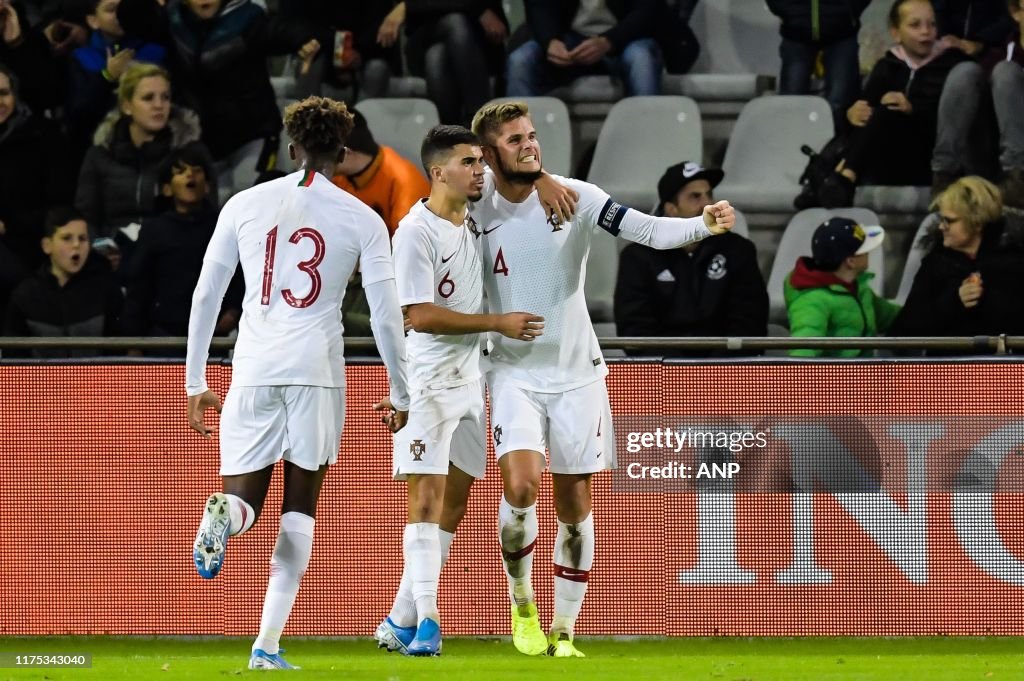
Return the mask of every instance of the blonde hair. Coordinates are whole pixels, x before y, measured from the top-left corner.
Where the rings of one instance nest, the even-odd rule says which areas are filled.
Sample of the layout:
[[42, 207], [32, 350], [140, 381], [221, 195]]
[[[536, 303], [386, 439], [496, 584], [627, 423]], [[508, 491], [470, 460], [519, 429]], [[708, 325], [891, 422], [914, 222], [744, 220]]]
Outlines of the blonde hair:
[[510, 102], [492, 103], [481, 108], [474, 116], [471, 125], [472, 132], [485, 144], [491, 144], [503, 124], [525, 116], [529, 117], [529, 107], [525, 102], [517, 101]]
[[168, 71], [158, 65], [147, 63], [133, 63], [121, 76], [118, 87], [118, 101], [120, 105], [130, 103], [140, 82], [146, 78], [155, 77], [162, 77], [170, 86], [171, 80]]
[[984, 178], [976, 176], [965, 176], [955, 181], [935, 198], [930, 206], [932, 211], [940, 210], [944, 207], [954, 212], [977, 230], [985, 225], [996, 221], [1003, 215], [1002, 195], [998, 187]]

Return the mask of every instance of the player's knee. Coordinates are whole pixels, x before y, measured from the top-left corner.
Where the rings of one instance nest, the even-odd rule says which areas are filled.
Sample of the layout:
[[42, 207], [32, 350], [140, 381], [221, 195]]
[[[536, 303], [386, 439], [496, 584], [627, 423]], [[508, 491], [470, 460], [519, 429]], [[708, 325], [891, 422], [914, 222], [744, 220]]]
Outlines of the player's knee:
[[519, 508], [526, 508], [534, 504], [537, 498], [539, 487], [539, 480], [536, 480], [529, 476], [514, 476], [505, 483], [505, 497], [512, 506]]

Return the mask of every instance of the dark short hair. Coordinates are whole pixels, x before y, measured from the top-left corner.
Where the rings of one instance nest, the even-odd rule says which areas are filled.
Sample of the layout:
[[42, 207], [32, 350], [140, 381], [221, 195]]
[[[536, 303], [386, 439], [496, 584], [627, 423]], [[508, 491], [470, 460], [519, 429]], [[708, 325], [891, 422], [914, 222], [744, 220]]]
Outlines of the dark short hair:
[[356, 109], [351, 109], [350, 112], [353, 116], [353, 127], [348, 136], [345, 145], [350, 150], [365, 154], [372, 157], [376, 156], [379, 148], [369, 128], [365, 117]]
[[889, 11], [888, 21], [891, 28], [898, 28], [901, 20], [901, 10], [904, 5], [914, 1], [922, 1], [931, 4], [931, 0], [895, 0]]
[[474, 133], [465, 127], [456, 125], [438, 125], [429, 130], [421, 146], [421, 161], [424, 169], [429, 176], [430, 166], [434, 164], [441, 155], [446, 156], [455, 146], [462, 144], [479, 145], [480, 141]]
[[200, 146], [193, 144], [189, 144], [172, 150], [160, 166], [159, 181], [160, 187], [171, 182], [175, 169], [185, 165], [194, 166], [203, 168], [208, 180], [212, 178], [212, 170], [207, 163], [207, 158]]
[[46, 238], [52, 238], [57, 230], [76, 220], [87, 221], [82, 213], [73, 207], [64, 205], [51, 207], [45, 215], [44, 230], [43, 236]]
[[344, 103], [328, 98], [316, 96], [311, 96], [301, 101], [290, 104], [284, 111], [284, 127], [291, 140], [313, 155], [339, 155], [346, 143], [353, 126], [353, 117]]

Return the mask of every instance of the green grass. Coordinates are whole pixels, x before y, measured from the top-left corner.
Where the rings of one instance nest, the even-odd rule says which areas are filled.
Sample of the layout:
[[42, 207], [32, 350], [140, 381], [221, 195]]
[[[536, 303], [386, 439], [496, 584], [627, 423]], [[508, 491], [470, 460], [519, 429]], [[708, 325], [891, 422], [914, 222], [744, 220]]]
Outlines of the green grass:
[[[937, 637], [891, 639], [869, 638], [693, 638], [614, 640], [582, 637], [577, 646], [589, 656], [585, 659], [527, 658], [515, 652], [508, 640], [457, 638], [445, 640], [445, 654], [439, 658], [408, 658], [376, 650], [370, 639], [286, 639], [289, 660], [304, 667], [302, 671], [285, 674], [288, 679], [329, 679], [399, 681], [500, 681], [551, 681], [651, 679], [730, 681], [855, 681], [892, 680], [963, 681], [997, 679], [1024, 680], [1024, 639], [1004, 637]], [[245, 670], [250, 642], [244, 638], [59, 637], [55, 638], [0, 638], [0, 652], [90, 652], [94, 656], [92, 669], [0, 669], [0, 679], [80, 680], [177, 679], [229, 679], [267, 674]]]

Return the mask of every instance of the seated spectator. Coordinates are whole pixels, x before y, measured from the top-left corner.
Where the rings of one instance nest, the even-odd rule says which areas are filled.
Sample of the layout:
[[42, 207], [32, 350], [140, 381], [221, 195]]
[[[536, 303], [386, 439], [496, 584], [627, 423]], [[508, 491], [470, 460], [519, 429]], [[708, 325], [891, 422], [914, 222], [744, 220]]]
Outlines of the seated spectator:
[[937, 135], [932, 157], [932, 199], [954, 180], [965, 174], [989, 175], [996, 173], [997, 126], [990, 93], [989, 80], [994, 66], [1007, 57], [1007, 42], [1015, 32], [1015, 26], [1007, 7], [1007, 0], [936, 0], [935, 5], [942, 43], [950, 49], [962, 52], [968, 58], [952, 69], [943, 88], [938, 110]]
[[509, 57], [508, 76], [508, 96], [513, 97], [539, 96], [582, 75], [597, 73], [612, 73], [623, 80], [627, 96], [661, 94], [662, 56], [657, 40], [660, 0], [596, 0], [584, 2], [551, 2], [547, 0], [525, 0], [526, 17], [532, 39], [514, 50]]
[[[50, 260], [35, 275], [25, 280], [15, 289], [6, 313], [4, 333], [9, 336], [101, 336], [114, 334], [122, 305], [121, 291], [107, 261], [100, 257], [89, 257], [89, 231], [84, 217], [70, 208], [58, 207], [48, 212], [41, 247]], [[35, 350], [31, 354], [36, 357], [78, 357], [100, 354], [94, 351], [78, 350]]]
[[268, 72], [267, 57], [296, 53], [307, 68], [321, 47], [313, 37], [315, 30], [304, 22], [279, 18], [269, 18], [263, 9], [249, 0], [183, 0], [168, 5], [176, 77], [180, 77], [179, 85], [200, 116], [204, 143], [213, 155], [221, 199], [252, 185], [260, 173], [275, 167], [282, 121]]
[[[210, 192], [208, 159], [193, 146], [172, 151], [162, 168], [159, 182], [162, 196], [172, 204], [170, 210], [158, 216], [144, 219], [134, 253], [124, 266], [127, 292], [121, 327], [126, 336], [187, 336], [192, 299], [206, 250], [217, 222], [217, 210]], [[228, 293], [217, 327], [217, 335], [225, 335], [234, 329], [240, 316], [241, 300], [240, 282], [234, 282]]]
[[[639, 244], [630, 244], [621, 252], [614, 302], [616, 324], [619, 336], [766, 336], [769, 302], [764, 280], [759, 269], [754, 244], [742, 236], [730, 232], [710, 237], [674, 250], [658, 250]], [[658, 183], [659, 215], [687, 218], [701, 215], [705, 206], [714, 203], [713, 189], [723, 178], [723, 171], [703, 168], [696, 163], [686, 162], [668, 168]], [[665, 351], [664, 356], [710, 357], [734, 354], [726, 351]]]
[[846, 111], [851, 126], [845, 157], [819, 189], [819, 199], [826, 208], [851, 206], [857, 183], [866, 181], [884, 185], [928, 185], [931, 179], [930, 160], [935, 141], [937, 112], [942, 86], [951, 69], [966, 57], [957, 50], [949, 50], [937, 40], [934, 11], [929, 0], [896, 0], [889, 13], [890, 32], [897, 43], [874, 67], [864, 87], [864, 96]]
[[929, 249], [922, 261], [903, 309], [890, 330], [892, 336], [966, 336], [1007, 334], [1024, 335], [1024, 298], [1021, 294], [1021, 277], [1024, 270], [1024, 248], [1019, 231], [1008, 230], [998, 187], [977, 176], [968, 176], [957, 180], [938, 196], [931, 207], [939, 213], [938, 230], [925, 236]]
[[837, 130], [845, 127], [846, 119], [845, 112], [857, 99], [860, 92], [860, 75], [858, 34], [860, 27], [860, 17], [871, 0], [820, 0], [810, 3], [805, 0], [767, 0], [769, 10], [781, 20], [780, 32], [782, 39], [779, 50], [782, 63], [778, 89], [780, 95], [805, 95], [810, 93], [811, 80], [820, 53], [824, 70], [824, 95], [832, 108]]
[[20, 82], [11, 69], [0, 63], [0, 240], [17, 260], [24, 271], [34, 271], [45, 259], [38, 246], [43, 235], [45, 213], [50, 206], [67, 204], [71, 200], [74, 189], [74, 176], [66, 155], [66, 145], [56, 123], [34, 114], [20, 99]]
[[[888, 330], [900, 309], [898, 305], [876, 295], [869, 285], [875, 274], [868, 272], [868, 253], [883, 244], [885, 234], [881, 226], [863, 227], [849, 219], [836, 217], [825, 221], [815, 232], [812, 242], [812, 256], [799, 258], [794, 269], [786, 279], [784, 293], [792, 337], [855, 337], [880, 335]], [[856, 357], [868, 354], [858, 349], [829, 350], [796, 349], [790, 351], [791, 356], [814, 357]]]
[[343, 160], [337, 164], [333, 181], [336, 185], [355, 196], [381, 216], [388, 228], [390, 236], [394, 234], [399, 222], [419, 199], [429, 195], [429, 183], [417, 167], [390, 147], [378, 145], [368, 127], [365, 117], [357, 110], [353, 109], [354, 126], [346, 141], [346, 151]]
[[438, 3], [427, 0], [405, 0], [396, 5], [383, 24], [378, 40], [387, 45], [398, 37], [394, 29], [404, 23], [406, 35], [406, 61], [412, 74], [426, 79], [429, 98], [436, 104], [441, 123], [468, 125], [474, 113], [491, 98], [490, 77], [502, 75], [505, 64], [505, 40], [508, 35], [508, 24], [500, 0], [460, 0]]
[[119, 80], [132, 64], [138, 62], [162, 65], [166, 59], [166, 49], [160, 45], [145, 42], [136, 37], [127, 35], [118, 20], [117, 10], [121, 0], [88, 0], [86, 20], [91, 30], [88, 44], [73, 51], [70, 76], [70, 91], [67, 106], [72, 139], [82, 148], [86, 148], [95, 130], [106, 114], [116, 103], [116, 94]]
[[157, 214], [158, 179], [160, 168], [173, 150], [195, 145], [198, 154], [210, 156], [199, 141], [200, 133], [199, 120], [194, 112], [171, 104], [170, 82], [166, 70], [151, 64], [138, 64], [129, 68], [119, 81], [119, 108], [111, 112], [97, 130], [94, 139], [95, 144], [87, 153], [81, 169], [75, 205], [86, 217], [96, 236], [113, 238], [122, 249], [133, 246], [143, 218]]
[[397, 39], [398, 30], [396, 26], [394, 39], [387, 41], [379, 39], [381, 29], [396, 4], [391, 0], [365, 0], [361, 2], [339, 2], [335, 0], [281, 0], [280, 11], [282, 18], [306, 21], [316, 28], [316, 38], [323, 47], [313, 62], [308, 75], [300, 74], [297, 89], [300, 95], [329, 94], [330, 90], [322, 91], [322, 85], [335, 88], [355, 86], [353, 101], [363, 98], [387, 97], [391, 77], [402, 73], [402, 62]]
[[13, 4], [8, 0], [0, 0], [0, 63], [6, 64], [21, 82], [20, 97], [36, 114], [40, 115], [63, 104], [63, 90], [59, 63], [42, 31], [30, 27], [25, 17], [25, 8], [21, 3]]

